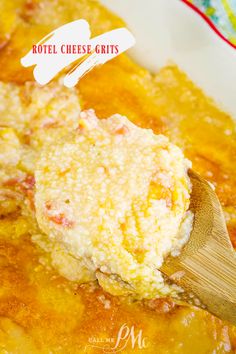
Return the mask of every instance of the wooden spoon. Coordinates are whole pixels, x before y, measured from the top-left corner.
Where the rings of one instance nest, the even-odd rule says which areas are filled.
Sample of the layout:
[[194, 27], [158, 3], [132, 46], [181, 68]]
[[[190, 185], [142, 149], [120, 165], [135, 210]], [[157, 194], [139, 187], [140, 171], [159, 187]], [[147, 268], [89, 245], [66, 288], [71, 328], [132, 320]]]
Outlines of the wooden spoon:
[[[190, 237], [189, 241], [183, 249], [178, 257], [168, 257], [162, 266], [161, 271], [177, 284], [183, 288], [187, 294], [192, 294], [201, 301], [194, 304], [197, 306], [202, 307], [211, 313], [224, 320], [226, 320], [236, 325], [236, 253], [233, 249], [227, 230], [222, 209], [219, 201], [210, 184], [190, 169], [189, 174], [192, 184], [191, 202], [190, 208], [194, 214], [193, 228]], [[189, 296], [187, 302], [192, 302]]]

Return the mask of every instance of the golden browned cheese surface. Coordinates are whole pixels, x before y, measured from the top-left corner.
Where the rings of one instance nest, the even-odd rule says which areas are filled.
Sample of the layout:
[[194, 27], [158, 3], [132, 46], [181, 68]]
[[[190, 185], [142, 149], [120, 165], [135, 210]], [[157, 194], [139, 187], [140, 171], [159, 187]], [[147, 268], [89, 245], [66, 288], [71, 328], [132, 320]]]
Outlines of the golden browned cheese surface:
[[[105, 293], [99, 287], [79, 286], [66, 280], [53, 271], [40, 264], [41, 251], [31, 242], [29, 233], [30, 221], [19, 213], [15, 212], [0, 220], [0, 353], [102, 353], [104, 345], [115, 346], [119, 330], [125, 324], [129, 327], [130, 337], [120, 341], [117, 348], [120, 353], [179, 353], [183, 354], [236, 353], [236, 329], [201, 310], [177, 305], [170, 299], [146, 301], [142, 303], [111, 296]], [[78, 93], [82, 102], [82, 108], [94, 108], [99, 117], [106, 117], [114, 113], [123, 114], [139, 126], [152, 128], [156, 133], [163, 133], [169, 136], [172, 142], [178, 144], [193, 163], [193, 168], [213, 183], [226, 213], [226, 217], [232, 242], [236, 248], [236, 147], [235, 124], [229, 116], [217, 109], [213, 103], [182, 73], [174, 66], [165, 67], [154, 76], [134, 63], [126, 56], [123, 55], [93, 71], [83, 78], [78, 86]], [[27, 80], [32, 80], [32, 68], [26, 69], [21, 67], [19, 60], [31, 46], [50, 31], [60, 25], [75, 19], [84, 18], [89, 21], [94, 35], [122, 25], [122, 21], [115, 16], [110, 14], [95, 1], [75, 0], [0, 0], [0, 81], [22, 84]], [[146, 340], [131, 340], [138, 335]], [[141, 349], [143, 343], [148, 346]]]

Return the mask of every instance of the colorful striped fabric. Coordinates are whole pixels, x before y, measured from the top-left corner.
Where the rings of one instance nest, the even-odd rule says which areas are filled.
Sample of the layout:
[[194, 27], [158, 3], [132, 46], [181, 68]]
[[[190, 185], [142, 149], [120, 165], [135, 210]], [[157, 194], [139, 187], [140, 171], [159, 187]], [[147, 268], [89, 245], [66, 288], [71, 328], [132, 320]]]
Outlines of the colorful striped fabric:
[[211, 19], [225, 37], [234, 44], [236, 45], [236, 0], [188, 0], [195, 5]]

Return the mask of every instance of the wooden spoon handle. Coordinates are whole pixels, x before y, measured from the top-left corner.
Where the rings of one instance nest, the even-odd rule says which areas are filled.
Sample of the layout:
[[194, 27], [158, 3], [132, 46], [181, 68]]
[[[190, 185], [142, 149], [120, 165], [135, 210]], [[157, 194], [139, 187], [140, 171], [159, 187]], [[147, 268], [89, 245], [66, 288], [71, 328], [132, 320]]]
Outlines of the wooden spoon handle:
[[203, 248], [199, 249], [196, 255], [192, 254], [192, 257], [178, 257], [180, 258], [169, 257], [163, 265], [161, 271], [171, 278], [171, 279], [185, 290], [193, 294], [200, 300], [201, 304], [194, 303], [199, 307], [203, 307], [210, 312], [220, 318], [228, 321], [236, 325], [236, 257], [234, 252], [226, 248], [219, 242], [208, 242]]

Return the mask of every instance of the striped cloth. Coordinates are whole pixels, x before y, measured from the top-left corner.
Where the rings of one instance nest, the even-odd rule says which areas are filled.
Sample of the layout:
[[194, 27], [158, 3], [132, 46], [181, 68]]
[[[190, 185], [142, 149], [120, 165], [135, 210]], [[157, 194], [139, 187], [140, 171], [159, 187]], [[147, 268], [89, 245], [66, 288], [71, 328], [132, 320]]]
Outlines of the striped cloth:
[[236, 0], [188, 0], [195, 5], [209, 17], [214, 23], [225, 37], [229, 40], [236, 45]]

